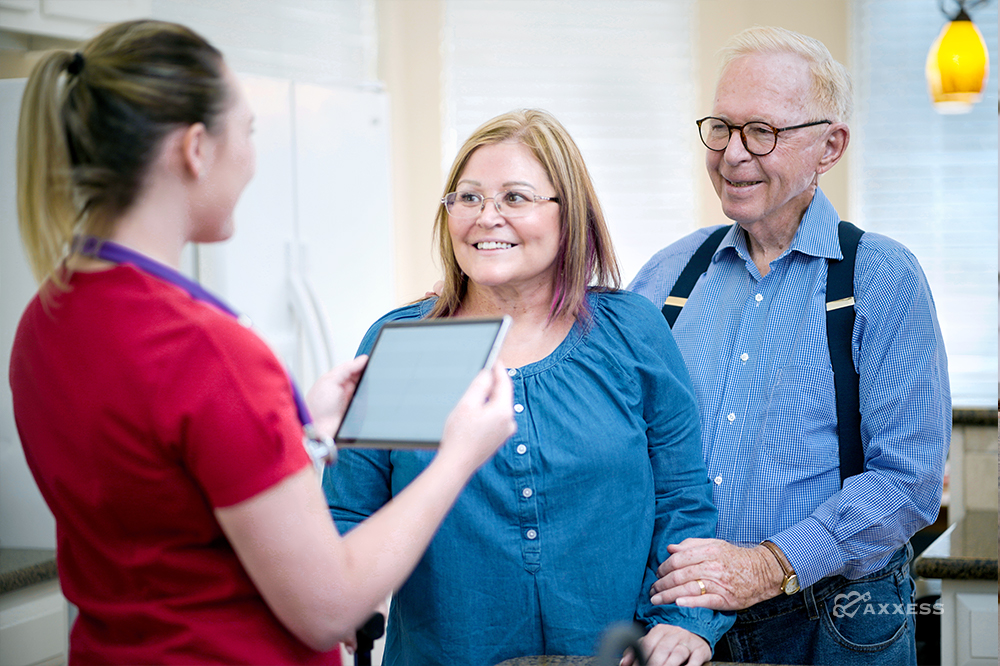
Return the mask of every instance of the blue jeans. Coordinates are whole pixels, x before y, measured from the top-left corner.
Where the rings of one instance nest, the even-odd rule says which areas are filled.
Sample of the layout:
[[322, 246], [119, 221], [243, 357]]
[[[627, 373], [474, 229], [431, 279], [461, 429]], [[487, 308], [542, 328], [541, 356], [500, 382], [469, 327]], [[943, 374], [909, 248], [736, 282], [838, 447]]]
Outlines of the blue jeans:
[[715, 660], [780, 664], [808, 664], [840, 666], [916, 666], [915, 619], [911, 606], [915, 590], [908, 570], [913, 548], [908, 544], [897, 552], [883, 569], [856, 580], [835, 576], [828, 577], [794, 595], [781, 595], [737, 613], [736, 623], [716, 645]]

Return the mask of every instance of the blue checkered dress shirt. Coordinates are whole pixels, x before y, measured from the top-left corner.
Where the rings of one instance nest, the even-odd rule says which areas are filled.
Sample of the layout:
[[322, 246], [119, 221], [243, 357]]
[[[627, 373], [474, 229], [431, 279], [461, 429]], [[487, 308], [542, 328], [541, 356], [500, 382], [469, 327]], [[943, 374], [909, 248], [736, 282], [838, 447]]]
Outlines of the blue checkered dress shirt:
[[[854, 279], [856, 319], [852, 340], [853, 361], [860, 375], [861, 434], [865, 453], [865, 473], [852, 477], [840, 488], [833, 373], [827, 344], [825, 314], [827, 258], [842, 258], [836, 233], [840, 216], [818, 188], [789, 249], [770, 264], [770, 272], [763, 278], [749, 255], [745, 234], [737, 226], [727, 234], [676, 321], [673, 333], [691, 374], [701, 415], [702, 445], [719, 513], [718, 536], [731, 542], [750, 544], [769, 539], [782, 547], [804, 587], [834, 573], [853, 578], [878, 570], [916, 531], [934, 521], [939, 513], [944, 465], [950, 441], [951, 404], [946, 355], [929, 285], [914, 256], [902, 245], [882, 235], [866, 232], [859, 245]], [[654, 254], [629, 287], [661, 307], [690, 256], [714, 229], [706, 227]]]

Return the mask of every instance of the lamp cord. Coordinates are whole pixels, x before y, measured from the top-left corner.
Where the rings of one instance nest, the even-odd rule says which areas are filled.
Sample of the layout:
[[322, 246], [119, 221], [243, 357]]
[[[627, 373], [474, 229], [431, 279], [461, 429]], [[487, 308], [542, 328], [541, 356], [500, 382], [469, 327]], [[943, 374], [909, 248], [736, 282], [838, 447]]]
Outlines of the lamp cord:
[[945, 0], [939, 0], [939, 6], [942, 13], [949, 21], [962, 20], [971, 20], [966, 11], [986, 3], [990, 0], [955, 0], [959, 10], [958, 13], [953, 16], [946, 11], [945, 6]]

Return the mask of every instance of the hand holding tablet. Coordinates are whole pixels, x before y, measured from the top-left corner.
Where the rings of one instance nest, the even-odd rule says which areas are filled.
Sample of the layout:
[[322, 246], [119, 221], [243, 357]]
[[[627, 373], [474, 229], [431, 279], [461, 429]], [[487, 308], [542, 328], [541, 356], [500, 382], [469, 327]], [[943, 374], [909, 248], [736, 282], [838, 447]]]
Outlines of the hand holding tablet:
[[387, 448], [433, 448], [439, 445], [448, 416], [480, 370], [492, 366], [496, 359], [511, 320], [506, 316], [502, 318], [454, 318], [386, 323], [379, 333], [360, 381], [335, 437], [338, 447]]

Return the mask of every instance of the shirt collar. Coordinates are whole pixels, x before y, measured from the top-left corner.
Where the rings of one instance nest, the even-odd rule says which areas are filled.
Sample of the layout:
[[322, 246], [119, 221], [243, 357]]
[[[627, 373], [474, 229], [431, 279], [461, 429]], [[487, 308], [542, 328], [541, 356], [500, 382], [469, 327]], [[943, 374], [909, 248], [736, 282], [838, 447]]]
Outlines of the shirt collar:
[[[839, 260], [843, 258], [839, 243], [838, 226], [840, 219], [836, 210], [818, 186], [813, 197], [800, 223], [789, 249], [784, 254], [794, 251], [811, 256]], [[723, 249], [732, 248], [742, 257], [749, 261], [749, 252], [745, 234], [741, 232], [739, 225], [734, 224], [723, 240], [714, 256], [712, 261], [719, 261]]]

